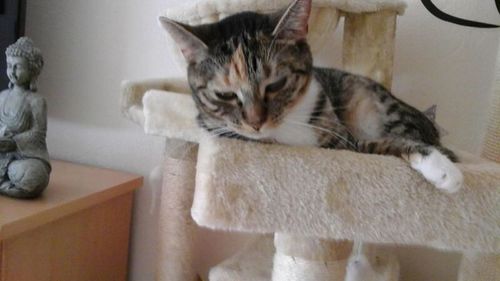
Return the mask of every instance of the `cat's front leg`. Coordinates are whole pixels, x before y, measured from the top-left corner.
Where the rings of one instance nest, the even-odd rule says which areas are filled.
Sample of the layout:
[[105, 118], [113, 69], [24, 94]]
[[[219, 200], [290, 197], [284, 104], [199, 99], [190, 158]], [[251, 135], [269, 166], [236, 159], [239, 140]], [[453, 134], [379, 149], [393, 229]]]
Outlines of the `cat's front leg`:
[[[463, 186], [463, 175], [456, 165], [451, 161], [449, 157], [442, 153], [439, 149], [434, 146], [406, 139], [396, 139], [388, 138], [379, 140], [361, 141], [357, 142], [357, 148], [359, 152], [377, 154], [394, 155], [402, 158], [408, 161], [411, 167], [420, 173], [428, 181], [439, 189], [449, 193], [457, 192]], [[443, 152], [448, 150], [442, 148]]]
[[412, 168], [413, 168], [422, 174], [426, 179], [437, 187], [437, 188], [446, 192], [453, 193], [457, 191], [462, 187], [463, 181], [463, 174], [454, 163], [438, 150], [434, 148], [431, 148], [430, 153], [426, 155], [419, 152], [412, 153], [408, 155], [408, 160]]

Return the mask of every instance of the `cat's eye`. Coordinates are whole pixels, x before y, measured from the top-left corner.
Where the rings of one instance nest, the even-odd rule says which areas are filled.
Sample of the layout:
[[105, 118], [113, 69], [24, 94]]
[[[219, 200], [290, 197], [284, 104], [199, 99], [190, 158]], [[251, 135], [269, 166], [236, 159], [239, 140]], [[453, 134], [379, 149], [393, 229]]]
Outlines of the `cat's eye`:
[[287, 81], [287, 79], [285, 76], [277, 81], [266, 86], [265, 91], [267, 93], [271, 93], [276, 92], [282, 89], [285, 85]]
[[215, 96], [219, 99], [225, 101], [230, 101], [236, 99], [237, 97], [236, 93], [232, 92], [215, 92]]

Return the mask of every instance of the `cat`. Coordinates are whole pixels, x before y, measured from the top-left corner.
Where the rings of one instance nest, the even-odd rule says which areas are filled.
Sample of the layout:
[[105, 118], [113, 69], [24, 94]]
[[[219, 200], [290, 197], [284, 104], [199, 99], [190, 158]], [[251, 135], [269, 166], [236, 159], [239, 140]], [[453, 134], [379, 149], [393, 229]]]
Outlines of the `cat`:
[[311, 51], [306, 39], [312, 0], [295, 0], [286, 9], [270, 14], [244, 12], [233, 15], [214, 23], [194, 26], [179, 23], [161, 16], [159, 22], [168, 32], [180, 48], [188, 64], [187, 73], [192, 96], [199, 112], [197, 121], [200, 126], [215, 135], [255, 141], [279, 143], [293, 145], [305, 145], [336, 149], [347, 149], [359, 152], [398, 156], [404, 159], [426, 179], [439, 189], [451, 193], [459, 190], [463, 181], [462, 173], [453, 162], [457, 161], [455, 154], [441, 145], [438, 131], [432, 122], [421, 112], [392, 95], [386, 88], [371, 79], [339, 70], [314, 67]]

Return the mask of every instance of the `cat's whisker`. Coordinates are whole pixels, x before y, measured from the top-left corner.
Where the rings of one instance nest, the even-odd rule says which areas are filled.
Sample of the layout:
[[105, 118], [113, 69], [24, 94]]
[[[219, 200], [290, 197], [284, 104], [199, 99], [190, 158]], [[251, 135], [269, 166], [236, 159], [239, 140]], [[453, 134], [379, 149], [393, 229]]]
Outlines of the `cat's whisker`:
[[[333, 119], [335, 118], [316, 116], [310, 116], [313, 114], [309, 114], [305, 115], [294, 115], [294, 117], [299, 119], [302, 120], [307, 120], [320, 121], [324, 121], [328, 124], [335, 124], [342, 125], [342, 123], [337, 120]], [[285, 119], [287, 119], [286, 117]]]
[[[315, 121], [315, 120], [327, 122], [327, 124], [337, 125], [341, 125], [352, 138], [355, 139], [354, 135], [352, 133], [348, 127], [343, 125], [340, 121], [329, 117], [315, 116], [310, 116], [315, 114], [316, 113], [322, 113], [324, 112], [320, 110], [318, 111], [313, 111], [309, 113], [305, 111], [303, 115], [300, 115], [300, 113], [295, 115], [296, 118], [303, 119], [308, 119], [311, 121]], [[326, 128], [325, 128], [323, 129], [328, 129]]]
[[225, 133], [220, 133], [216, 134], [210, 134], [210, 137], [215, 138], [223, 136]]
[[306, 115], [294, 115], [294, 117], [301, 119], [315, 120], [322, 121], [326, 121], [332, 124], [342, 124], [333, 118], [327, 117], [316, 116]]
[[[298, 112], [299, 114], [302, 113], [306, 115], [303, 115], [307, 117], [310, 116], [312, 114], [323, 113], [325, 112], [324, 109], [320, 109], [318, 110], [308, 111]], [[334, 110], [342, 109], [346, 109], [350, 106], [344, 106], [342, 107], [336, 107], [332, 109]]]
[[302, 126], [303, 126], [319, 130], [323, 132], [327, 133], [340, 139], [344, 141], [345, 144], [350, 146], [352, 149], [357, 150], [357, 148], [354, 143], [353, 143], [333, 130], [305, 123], [292, 120], [285, 118], [283, 121], [286, 123]]
[[209, 131], [210, 136], [213, 137], [219, 137], [229, 133], [229, 134], [233, 132], [226, 128], [217, 128]]
[[242, 136], [228, 128], [220, 127], [221, 128], [216, 128], [210, 129], [209, 133], [209, 137], [215, 138], [220, 137], [234, 138], [238, 139], [242, 138]]
[[323, 117], [311, 117], [310, 120], [312, 121], [316, 120], [320, 121], [324, 121], [329, 122], [326, 124], [342, 125], [346, 132], [354, 139], [356, 139], [355, 138], [351, 131], [348, 127], [344, 126], [343, 125], [342, 123], [337, 120], [331, 119], [333, 118]]

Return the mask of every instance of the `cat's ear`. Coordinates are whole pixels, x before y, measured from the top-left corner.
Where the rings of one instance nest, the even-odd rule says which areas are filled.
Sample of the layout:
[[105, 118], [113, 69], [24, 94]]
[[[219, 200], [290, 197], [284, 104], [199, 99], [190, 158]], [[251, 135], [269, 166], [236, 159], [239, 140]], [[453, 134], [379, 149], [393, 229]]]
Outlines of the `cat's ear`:
[[208, 51], [207, 45], [191, 32], [188, 30], [187, 26], [184, 25], [165, 17], [159, 17], [159, 22], [162, 27], [167, 31], [177, 44], [181, 50], [186, 60], [190, 63], [194, 63], [199, 62], [207, 57]]
[[284, 11], [281, 15], [273, 31], [272, 35], [281, 38], [296, 40], [306, 39], [307, 34], [308, 30], [308, 21], [311, 9], [311, 0], [294, 0]]

